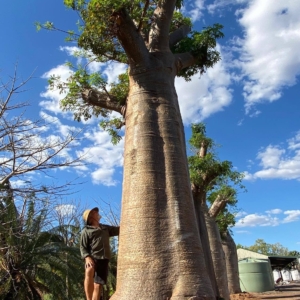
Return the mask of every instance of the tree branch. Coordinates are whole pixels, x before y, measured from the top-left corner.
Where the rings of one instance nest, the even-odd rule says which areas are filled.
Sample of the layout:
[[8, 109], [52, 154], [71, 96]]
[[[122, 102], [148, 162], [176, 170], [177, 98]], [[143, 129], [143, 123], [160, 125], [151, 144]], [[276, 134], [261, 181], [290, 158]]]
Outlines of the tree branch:
[[215, 219], [218, 215], [225, 207], [228, 201], [228, 198], [224, 198], [220, 195], [219, 194], [211, 206], [208, 213], [209, 213], [209, 216]]
[[147, 65], [149, 58], [148, 51], [143, 38], [139, 32], [138, 32], [137, 28], [134, 23], [125, 9], [116, 12], [111, 16], [114, 21], [113, 30], [115, 30], [119, 41], [124, 49], [128, 57], [128, 62], [131, 67], [135, 67], [137, 65]]
[[82, 92], [82, 99], [87, 103], [91, 105], [115, 111], [121, 114], [122, 114], [122, 108], [123, 106], [115, 99], [112, 96], [108, 96], [106, 93], [102, 93], [95, 89], [91, 88], [92, 89], [87, 89]]
[[170, 52], [169, 43], [169, 34], [170, 26], [175, 7], [176, 0], [165, 0], [163, 1], [158, 1], [157, 7], [153, 14], [153, 21], [150, 32], [149, 37], [149, 51], [152, 52], [158, 51], [165, 52]]
[[185, 52], [187, 53], [175, 54], [175, 60], [177, 69], [177, 73], [181, 71], [183, 69], [193, 65], [197, 62], [197, 59], [189, 52]]
[[180, 41], [187, 36], [190, 31], [191, 31], [191, 27], [187, 25], [183, 25], [169, 35], [169, 44], [170, 48], [177, 44]]
[[149, 0], [147, 0], [144, 6], [144, 7], [140, 20], [137, 31], [140, 32], [142, 28], [143, 20], [146, 15], [147, 9], [148, 11], [149, 4]]

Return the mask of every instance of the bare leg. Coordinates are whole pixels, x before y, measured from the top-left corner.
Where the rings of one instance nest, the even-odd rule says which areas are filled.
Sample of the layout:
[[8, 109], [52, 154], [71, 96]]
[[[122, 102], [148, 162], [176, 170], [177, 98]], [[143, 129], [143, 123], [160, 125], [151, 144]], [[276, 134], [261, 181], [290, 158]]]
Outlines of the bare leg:
[[85, 274], [84, 287], [87, 300], [93, 300], [94, 284], [94, 271], [95, 273], [94, 267], [89, 267], [85, 269]]
[[92, 300], [100, 300], [102, 286], [100, 284], [94, 283], [94, 287], [93, 296]]

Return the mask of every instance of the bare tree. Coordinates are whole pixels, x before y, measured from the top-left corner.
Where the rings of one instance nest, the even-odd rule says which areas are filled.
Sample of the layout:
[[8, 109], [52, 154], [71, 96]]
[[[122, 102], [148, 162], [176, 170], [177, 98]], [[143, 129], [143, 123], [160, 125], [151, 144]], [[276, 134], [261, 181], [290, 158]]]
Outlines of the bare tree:
[[64, 183], [59, 186], [52, 184], [37, 183], [27, 179], [27, 175], [36, 176], [37, 172], [41, 172], [49, 175], [49, 170], [74, 166], [82, 165], [82, 158], [78, 157], [73, 158], [69, 155], [69, 151], [74, 143], [78, 141], [79, 132], [69, 132], [64, 136], [56, 134], [48, 134], [49, 126], [54, 125], [53, 121], [41, 120], [32, 121], [25, 117], [26, 109], [29, 107], [28, 103], [16, 101], [16, 96], [25, 91], [26, 84], [32, 79], [32, 74], [24, 80], [18, 78], [16, 68], [12, 77], [5, 83], [1, 82], [0, 89], [0, 196], [6, 195], [8, 185], [10, 193], [14, 193], [14, 199], [18, 199], [18, 196], [26, 194], [44, 194], [51, 195], [65, 193], [73, 183], [71, 182]]

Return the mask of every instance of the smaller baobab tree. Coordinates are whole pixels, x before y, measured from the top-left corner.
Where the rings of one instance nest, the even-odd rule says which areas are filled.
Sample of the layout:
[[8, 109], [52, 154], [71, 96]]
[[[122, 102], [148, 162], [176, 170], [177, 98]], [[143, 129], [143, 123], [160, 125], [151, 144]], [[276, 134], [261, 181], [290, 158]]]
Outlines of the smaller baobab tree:
[[214, 152], [215, 145], [212, 139], [206, 137], [206, 126], [202, 123], [192, 125], [192, 136], [189, 142], [194, 149], [196, 154], [188, 158], [192, 186], [192, 190], [197, 220], [199, 228], [200, 238], [205, 241], [208, 237], [209, 243], [209, 249], [206, 250], [209, 261], [210, 261], [209, 255], [211, 255], [213, 270], [211, 270], [211, 277], [215, 276], [217, 291], [222, 298], [229, 299], [228, 279], [226, 271], [226, 265], [219, 228], [216, 219], [220, 212], [228, 205], [235, 206], [236, 202], [236, 191], [233, 186], [243, 188], [241, 183], [243, 176], [241, 173], [232, 170], [233, 168], [232, 163], [228, 161], [220, 161], [216, 156]]
[[[237, 248], [234, 240], [231, 233], [230, 227], [235, 225], [235, 215], [227, 211], [220, 214], [219, 218], [218, 223], [220, 230], [222, 241], [222, 247], [225, 255], [227, 275], [228, 279], [228, 286], [230, 294], [235, 294], [241, 292], [239, 277], [238, 264]], [[221, 219], [224, 222], [220, 222]], [[222, 224], [220, 228], [220, 223]]]

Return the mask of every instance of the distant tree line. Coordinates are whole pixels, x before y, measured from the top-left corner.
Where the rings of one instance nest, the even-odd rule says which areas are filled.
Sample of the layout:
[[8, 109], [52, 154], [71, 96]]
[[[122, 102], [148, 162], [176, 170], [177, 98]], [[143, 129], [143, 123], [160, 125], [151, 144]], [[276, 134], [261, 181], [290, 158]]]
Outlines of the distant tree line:
[[290, 251], [289, 249], [278, 242], [273, 244], [268, 243], [262, 239], [257, 239], [254, 245], [248, 246], [244, 246], [240, 244], [237, 244], [237, 248], [241, 248], [269, 256], [275, 255], [282, 256], [295, 256], [300, 257], [300, 252], [295, 250]]

